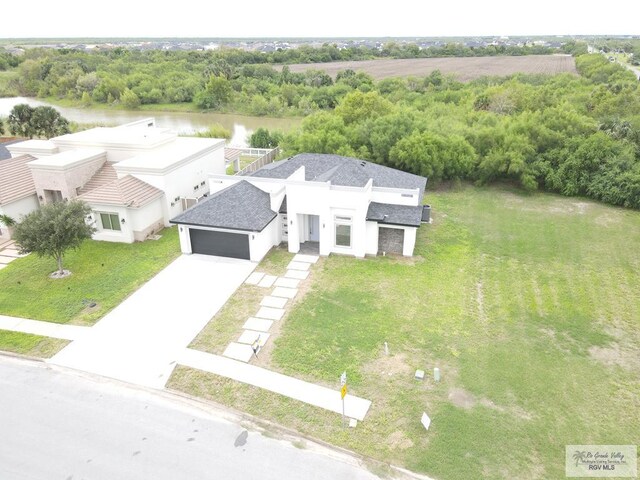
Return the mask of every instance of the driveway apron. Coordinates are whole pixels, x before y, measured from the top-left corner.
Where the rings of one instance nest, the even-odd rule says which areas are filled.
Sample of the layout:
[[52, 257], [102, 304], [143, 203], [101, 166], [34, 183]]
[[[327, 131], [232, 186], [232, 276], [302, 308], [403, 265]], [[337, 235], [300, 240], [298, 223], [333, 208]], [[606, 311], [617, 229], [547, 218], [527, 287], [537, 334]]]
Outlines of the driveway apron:
[[163, 388], [175, 366], [176, 360], [192, 340], [252, 272], [257, 264], [248, 261], [203, 255], [182, 255], [103, 318], [84, 337], [73, 342], [49, 360], [50, 363], [74, 368], [148, 387]]

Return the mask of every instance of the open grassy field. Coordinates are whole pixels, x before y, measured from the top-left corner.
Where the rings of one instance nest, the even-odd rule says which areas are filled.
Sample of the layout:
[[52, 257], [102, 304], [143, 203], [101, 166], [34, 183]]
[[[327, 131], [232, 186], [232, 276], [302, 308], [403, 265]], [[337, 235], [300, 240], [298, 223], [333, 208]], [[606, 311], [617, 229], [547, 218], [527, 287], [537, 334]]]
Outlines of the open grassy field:
[[[47, 276], [57, 268], [55, 260], [48, 257], [39, 258], [34, 254], [16, 260], [0, 271], [0, 314], [46, 321], [84, 325], [92, 324], [117, 305], [125, 298], [152, 277], [180, 254], [176, 227], [161, 231], [162, 238], [156, 241], [150, 240], [128, 244], [94, 241], [87, 241], [77, 250], [65, 254], [64, 267], [72, 272], [72, 276], [62, 279], [51, 279]], [[89, 307], [90, 302], [95, 302], [97, 306]]]
[[[360, 260], [333, 255], [316, 265], [311, 289], [284, 320], [270, 356], [271, 368], [338, 389], [340, 372], [348, 371], [350, 392], [374, 402], [365, 420], [355, 429], [342, 430], [339, 416], [258, 389], [181, 367], [171, 379], [171, 386], [238, 408], [348, 449], [442, 479], [483, 478], [536, 479], [564, 478], [565, 444], [639, 444], [640, 435], [640, 212], [614, 208], [583, 200], [544, 194], [524, 194], [509, 188], [464, 188], [427, 194], [434, 211], [434, 224], [420, 228], [414, 259], [383, 257]], [[433, 419], [428, 433], [419, 422], [423, 410]], [[442, 370], [442, 382], [434, 383], [431, 372], [436, 365]], [[416, 368], [427, 370], [423, 383], [412, 379]], [[390, 356], [384, 355], [383, 342], [389, 343]]]
[[532, 55], [530, 56], [505, 56], [446, 58], [400, 59], [388, 59], [342, 62], [336, 62], [305, 64], [293, 64], [288, 66], [292, 72], [303, 72], [309, 69], [322, 70], [335, 79], [338, 72], [348, 69], [365, 72], [377, 80], [393, 77], [422, 76], [429, 75], [432, 71], [437, 70], [446, 75], [452, 74], [460, 81], [468, 81], [485, 76], [504, 76], [516, 73], [545, 74], [556, 74], [565, 72], [577, 74], [574, 58], [568, 55]]

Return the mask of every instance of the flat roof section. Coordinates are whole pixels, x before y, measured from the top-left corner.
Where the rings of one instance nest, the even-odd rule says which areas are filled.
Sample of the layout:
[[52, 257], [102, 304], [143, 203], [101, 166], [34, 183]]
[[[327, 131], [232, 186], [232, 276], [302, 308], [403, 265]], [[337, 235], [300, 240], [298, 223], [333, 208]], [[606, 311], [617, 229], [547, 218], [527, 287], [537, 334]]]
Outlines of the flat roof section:
[[31, 168], [37, 168], [61, 170], [66, 170], [103, 156], [106, 158], [106, 151], [101, 149], [93, 148], [82, 148], [59, 153], [37, 159], [29, 163]]

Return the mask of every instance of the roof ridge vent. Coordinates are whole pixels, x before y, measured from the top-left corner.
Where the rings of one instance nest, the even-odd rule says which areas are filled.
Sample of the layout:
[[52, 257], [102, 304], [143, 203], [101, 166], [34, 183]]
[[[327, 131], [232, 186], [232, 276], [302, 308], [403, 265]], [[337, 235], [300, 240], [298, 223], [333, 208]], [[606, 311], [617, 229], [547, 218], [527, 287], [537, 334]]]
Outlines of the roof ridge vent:
[[366, 162], [365, 161], [361, 161], [360, 165], [363, 167], [367, 166], [366, 165]]

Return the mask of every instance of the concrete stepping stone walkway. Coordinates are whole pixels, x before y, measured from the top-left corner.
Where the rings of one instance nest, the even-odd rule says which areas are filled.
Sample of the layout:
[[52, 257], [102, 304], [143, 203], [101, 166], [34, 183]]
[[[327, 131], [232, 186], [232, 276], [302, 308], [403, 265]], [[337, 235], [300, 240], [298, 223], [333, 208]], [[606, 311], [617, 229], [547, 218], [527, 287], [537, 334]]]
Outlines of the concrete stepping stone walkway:
[[290, 270], [294, 270], [305, 271], [309, 270], [310, 264], [308, 263], [292, 261], [288, 264], [287, 269]]
[[232, 342], [225, 350], [223, 354], [226, 357], [243, 362], [248, 362], [254, 354], [254, 353], [250, 345]]
[[260, 303], [261, 307], [255, 316], [248, 319], [243, 326], [244, 330], [237, 342], [232, 342], [225, 351], [223, 356], [246, 362], [250, 361], [253, 351], [248, 351], [246, 347], [253, 344], [259, 336], [260, 346], [264, 346], [270, 335], [266, 332], [271, 328], [273, 321], [280, 320], [284, 314], [284, 308], [289, 299], [294, 299], [298, 292], [297, 288], [300, 282], [309, 276], [309, 266], [318, 262], [319, 256], [297, 254], [289, 264], [284, 277], [278, 277], [260, 272], [254, 272], [246, 279], [245, 284], [256, 285], [266, 288], [275, 287], [272, 293], [264, 297]]
[[276, 287], [297, 288], [300, 282], [300, 280], [288, 278], [278, 278], [275, 282], [274, 284]]
[[283, 297], [289, 299], [293, 299], [296, 295], [298, 291], [297, 289], [281, 287], [276, 287], [273, 291], [271, 295], [274, 296], [279, 297]]
[[[342, 402], [339, 388], [331, 389], [252, 365], [216, 355], [185, 348], [178, 358], [179, 364], [211, 373], [265, 389], [333, 412], [337, 414], [342, 414]], [[362, 421], [365, 417], [371, 405], [370, 401], [347, 393], [344, 401], [345, 415], [349, 418], [353, 418]], [[249, 350], [249, 358], [253, 353], [249, 345], [239, 345]]]
[[251, 317], [243, 324], [243, 329], [253, 330], [263, 332], [268, 332], [273, 324], [273, 320], [268, 320]]
[[304, 280], [308, 277], [309, 273], [308, 271], [292, 270], [288, 270], [285, 275], [285, 278], [289, 278], [293, 279]]
[[265, 273], [261, 272], [253, 272], [245, 281], [246, 284], [253, 285], [258, 285], [265, 275]]
[[287, 298], [270, 296], [265, 296], [260, 303], [261, 306], [269, 307], [274, 308], [284, 308], [288, 300]]
[[268, 288], [272, 287], [277, 277], [272, 275], [265, 275], [262, 279], [258, 284], [259, 287]]
[[318, 261], [319, 257], [314, 255], [296, 254], [293, 259], [294, 262], [302, 262], [307, 263], [314, 264]]
[[270, 336], [270, 334], [262, 332], [255, 331], [249, 330], [245, 330], [238, 339], [237, 343], [252, 345], [257, 341], [259, 346], [263, 347]]
[[269, 320], [280, 320], [284, 314], [284, 309], [275, 308], [267, 307], [261, 307], [257, 314], [255, 315], [257, 318], [261, 318]]

